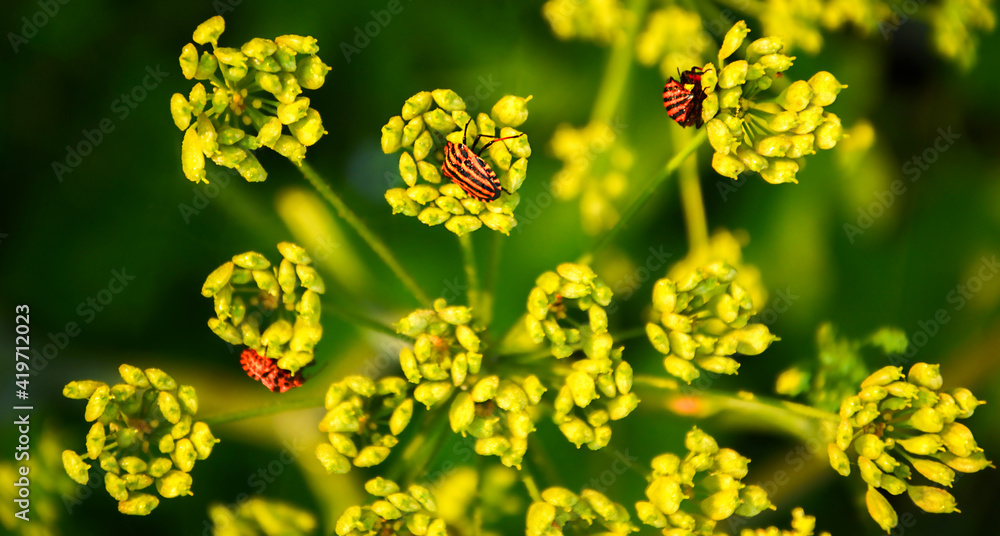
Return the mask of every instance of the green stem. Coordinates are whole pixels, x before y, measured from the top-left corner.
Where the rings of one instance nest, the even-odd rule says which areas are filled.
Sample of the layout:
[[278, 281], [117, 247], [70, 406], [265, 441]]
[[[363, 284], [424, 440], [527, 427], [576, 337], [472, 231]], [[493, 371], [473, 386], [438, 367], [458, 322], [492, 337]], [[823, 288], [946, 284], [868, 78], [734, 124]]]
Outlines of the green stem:
[[647, 7], [648, 0], [631, 0], [627, 8], [632, 14], [633, 20], [622, 37], [614, 42], [605, 71], [600, 85], [591, 116], [591, 122], [610, 122], [617, 108], [628, 79], [633, 57], [635, 37], [641, 22], [644, 18]]
[[[837, 424], [841, 418], [836, 414], [797, 403], [761, 397], [748, 393], [736, 395], [705, 390], [699, 391], [684, 391], [676, 380], [640, 374], [633, 377], [633, 384], [638, 388], [645, 388], [660, 393], [650, 393], [642, 398], [655, 405], [662, 405], [680, 413], [705, 417], [721, 412], [725, 412], [739, 417], [742, 424], [761, 424], [782, 430], [801, 438], [816, 437], [816, 428], [824, 421]], [[686, 409], [681, 409], [674, 403], [681, 399], [687, 399]], [[661, 400], [654, 401], [657, 394], [663, 395]]]
[[[681, 166], [679, 172], [679, 184], [688, 237], [690, 251], [700, 251], [707, 247], [708, 237], [707, 222], [696, 160], [692, 159], [684, 162]], [[689, 136], [684, 132], [675, 138], [675, 146], [689, 143]]]
[[486, 307], [482, 314], [481, 318], [487, 325], [492, 321], [493, 313], [493, 309], [495, 304], [496, 288], [498, 283], [500, 270], [500, 261], [505, 239], [498, 233], [490, 233], [492, 244], [488, 267], [483, 285], [483, 289], [480, 301]]
[[397, 332], [393, 327], [373, 318], [356, 313], [349, 309], [343, 308], [329, 302], [322, 303], [323, 311], [328, 312], [356, 326], [364, 328], [409, 342], [413, 342], [413, 339]]
[[466, 234], [459, 237], [463, 257], [463, 261], [466, 277], [468, 306], [472, 309], [475, 316], [481, 318], [484, 311], [481, 310], [480, 301], [481, 289], [479, 283], [478, 273], [472, 239], [470, 234]]
[[521, 469], [525, 474], [523, 475], [522, 480], [526, 488], [531, 499], [535, 502], [543, 502], [543, 501], [533, 475], [527, 473], [527, 469]]
[[683, 162], [708, 138], [705, 130], [701, 130], [698, 134], [689, 140], [687, 144], [668, 161], [659, 175], [647, 184], [645, 188], [624, 212], [614, 227], [603, 234], [590, 249], [588, 253], [582, 256], [578, 262], [586, 264], [592, 261], [593, 256], [607, 246], [622, 228], [626, 226], [639, 210], [667, 178], [680, 167]]
[[288, 397], [281, 397], [281, 400], [268, 404], [247, 409], [230, 412], [207, 417], [200, 420], [211, 426], [241, 420], [308, 408], [322, 407], [324, 394], [321, 394], [317, 396], [305, 397], [289, 400]]
[[417, 300], [425, 306], [429, 306], [431, 301], [428, 296], [405, 270], [382, 240], [370, 230], [367, 226], [347, 205], [318, 174], [310, 165], [303, 161], [298, 167], [304, 178], [316, 189], [319, 194], [335, 208], [341, 218], [350, 225], [393, 272], [396, 276]]

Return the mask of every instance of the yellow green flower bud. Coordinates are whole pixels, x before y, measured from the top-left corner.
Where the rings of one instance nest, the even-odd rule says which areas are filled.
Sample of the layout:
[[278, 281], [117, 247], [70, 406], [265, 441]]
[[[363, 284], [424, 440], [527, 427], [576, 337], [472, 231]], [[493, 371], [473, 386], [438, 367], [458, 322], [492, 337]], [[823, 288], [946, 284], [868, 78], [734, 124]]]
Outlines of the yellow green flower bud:
[[310, 55], [298, 62], [295, 74], [300, 86], [305, 89], [311, 90], [320, 89], [325, 82], [325, 77], [331, 68], [322, 62], [318, 56]]
[[799, 112], [803, 110], [808, 106], [813, 97], [813, 90], [809, 83], [801, 80], [797, 80], [789, 85], [778, 97], [775, 101], [787, 111]]
[[670, 374], [684, 381], [689, 384], [700, 376], [700, 372], [691, 362], [673, 355], [668, 355], [664, 360], [664, 366], [666, 371]]
[[909, 370], [907, 376], [907, 382], [933, 390], [939, 390], [943, 384], [943, 378], [940, 372], [940, 365], [924, 363], [920, 362], [913, 365]]
[[417, 138], [414, 142], [413, 149], [413, 158], [416, 160], [423, 160], [433, 150], [434, 142], [429, 130], [424, 130]]
[[182, 144], [182, 168], [187, 178], [195, 183], [206, 182], [204, 164], [205, 166], [204, 148], [202, 140], [195, 129], [192, 125], [185, 133]]
[[110, 401], [110, 388], [105, 384], [97, 387], [89, 398], [85, 412], [85, 421], [90, 422], [95, 420], [103, 414]]
[[181, 414], [180, 410], [180, 406], [174, 394], [167, 391], [162, 391], [158, 394], [157, 403], [160, 411], [169, 422], [173, 423], [177, 423], [180, 419]]
[[830, 149], [838, 143], [843, 136], [843, 130], [839, 117], [831, 113], [826, 113], [822, 124], [817, 127], [815, 132], [816, 136], [816, 146], [822, 149]]
[[453, 386], [451, 382], [443, 381], [427, 382], [419, 384], [414, 391], [414, 398], [425, 405], [428, 409], [433, 406], [446, 399], [451, 394]]
[[88, 472], [91, 466], [83, 461], [80, 455], [71, 450], [64, 450], [62, 453], [62, 461], [65, 470], [72, 480], [82, 485], [86, 485], [90, 476]]
[[159, 499], [153, 495], [142, 493], [129, 493], [128, 499], [118, 502], [118, 508], [119, 512], [126, 515], [148, 515], [159, 505]]
[[385, 154], [389, 154], [398, 150], [401, 146], [404, 125], [403, 120], [400, 116], [394, 116], [382, 127], [381, 148]]
[[741, 20], [734, 24], [726, 34], [724, 38], [718, 54], [719, 63], [722, 64], [724, 60], [734, 53], [740, 46], [749, 32], [745, 22]]
[[193, 34], [193, 38], [194, 42], [203, 45], [210, 42], [215, 44], [221, 34], [225, 29], [225, 22], [223, 17], [217, 15], [198, 25]]
[[763, 56], [780, 52], [783, 48], [784, 44], [782, 39], [778, 37], [767, 37], [755, 40], [749, 44], [746, 50], [747, 61], [751, 62], [755, 62]]
[[765, 510], [774, 508], [768, 497], [767, 492], [759, 486], [755, 485], [749, 485], [739, 490], [739, 494], [740, 504], [735, 511], [736, 515], [747, 517], [753, 517]]
[[449, 112], [460, 110], [465, 110], [466, 106], [463, 100], [453, 91], [449, 89], [437, 89], [431, 92], [431, 95], [435, 103], [441, 108]]
[[858, 454], [873, 460], [879, 458], [884, 451], [885, 445], [883, 441], [873, 434], [863, 434], [853, 441], [854, 448]]
[[526, 518], [526, 528], [528, 536], [541, 536], [549, 532], [555, 521], [557, 512], [556, 507], [545, 502], [533, 502], [529, 508]]
[[829, 443], [827, 447], [830, 464], [833, 469], [843, 476], [849, 476], [851, 469], [849, 459], [843, 450], [833, 443]]
[[182, 52], [179, 58], [179, 64], [181, 68], [182, 74], [185, 78], [190, 80], [195, 77], [198, 65], [198, 55], [196, 47], [193, 44], [189, 43], [182, 48]]
[[380, 464], [387, 458], [391, 451], [388, 447], [372, 445], [364, 447], [354, 459], [352, 464], [358, 467], [371, 467]]
[[712, 162], [712, 166], [715, 171], [721, 175], [734, 179], [738, 178], [739, 174], [743, 172], [746, 168], [740, 160], [730, 155], [717, 152], [713, 154]]
[[834, 103], [841, 89], [848, 87], [839, 83], [831, 73], [824, 71], [819, 71], [811, 77], [808, 82], [814, 93], [812, 104], [819, 106], [828, 106]]
[[957, 456], [949, 452], [939, 453], [938, 458], [949, 467], [957, 471], [964, 473], [972, 473], [977, 472], [988, 467], [993, 467], [992, 462], [986, 459], [985, 454], [981, 451], [977, 451], [969, 456], [963, 457]]
[[83, 381], [73, 381], [64, 386], [62, 393], [65, 397], [72, 399], [83, 399], [90, 398], [97, 389], [102, 386], [108, 386], [103, 382], [88, 380]]
[[491, 116], [499, 125], [509, 127], [517, 128], [527, 120], [528, 114], [527, 103], [533, 98], [530, 95], [526, 98], [519, 97], [511, 95], [506, 95], [499, 100], [493, 107], [491, 111]]
[[479, 219], [489, 228], [502, 233], [505, 235], [509, 235], [511, 230], [516, 226], [516, 220], [511, 216], [504, 214], [500, 214], [492, 212], [485, 212], [478, 215]]
[[955, 499], [951, 494], [944, 490], [939, 488], [928, 486], [915, 486], [911, 485], [907, 487], [908, 495], [918, 507], [927, 512], [932, 513], [946, 513], [959, 512]]
[[349, 460], [343, 455], [336, 451], [334, 447], [329, 443], [321, 443], [316, 446], [315, 452], [316, 456], [326, 471], [331, 474], [345, 474], [350, 471], [351, 466]]
[[763, 179], [771, 184], [796, 183], [795, 175], [799, 170], [799, 165], [796, 161], [785, 158], [775, 158], [770, 161], [769, 167], [760, 172]]
[[940, 435], [943, 445], [953, 454], [960, 457], [967, 457], [980, 450], [969, 428], [960, 423], [952, 422], [944, 425]]
[[685, 497], [679, 482], [675, 478], [668, 476], [661, 476], [654, 479], [646, 489], [645, 493], [650, 502], [661, 512], [668, 515], [672, 514], [678, 511], [681, 502]]
[[[781, 54], [769, 54], [760, 57], [758, 61], [764, 68], [772, 72], [779, 73], [785, 71], [791, 67], [792, 63], [795, 58]], [[757, 81], [762, 86], [761, 82], [767, 81], [769, 87], [771, 79], [769, 78], [762, 78]], [[766, 89], [766, 87], [762, 87], [762, 89]]]
[[718, 87], [722, 89], [728, 89], [743, 85], [746, 81], [749, 68], [749, 64], [744, 60], [739, 60], [726, 65], [719, 73]]
[[882, 472], [872, 460], [863, 456], [859, 456], [858, 461], [859, 471], [863, 480], [870, 485], [874, 487], [880, 487], [881, 483]]
[[592, 428], [579, 418], [575, 417], [571, 417], [559, 425], [560, 430], [568, 440], [574, 444], [578, 449], [584, 444], [589, 443], [594, 440], [594, 432]]
[[896, 443], [912, 454], [925, 455], [929, 455], [934, 454], [944, 449], [945, 444], [941, 436], [937, 434], [925, 434], [903, 439], [897, 439]]
[[170, 455], [176, 468], [186, 472], [190, 472], [194, 465], [197, 458], [197, 452], [191, 440], [187, 438], [181, 438], [175, 442], [174, 448]]
[[187, 495], [193, 495], [190, 490], [192, 482], [192, 476], [188, 473], [174, 470], [169, 472], [162, 477], [156, 479], [156, 487], [161, 496], [168, 498], [172, 498]]
[[873, 487], [869, 484], [866, 496], [866, 504], [870, 515], [882, 529], [888, 532], [898, 524], [898, 516], [886, 498]]
[[459, 236], [463, 236], [478, 229], [482, 226], [482, 221], [478, 218], [474, 216], [462, 215], [451, 216], [444, 226], [449, 230]]
[[729, 129], [724, 122], [716, 118], [707, 122], [705, 126], [709, 141], [715, 151], [722, 154], [727, 155], [730, 153], [732, 145], [735, 143], [735, 139]]
[[432, 103], [432, 96], [430, 92], [426, 91], [422, 91], [414, 95], [405, 101], [401, 114], [403, 120], [408, 121], [421, 115], [429, 109]]
[[799, 158], [808, 155], [815, 154], [814, 144], [815, 140], [815, 136], [812, 134], [804, 134], [798, 135], [789, 136], [789, 140], [791, 141], [791, 145], [788, 149], [785, 155], [788, 158]]
[[449, 133], [455, 130], [456, 126], [455, 122], [451, 116], [443, 110], [439, 108], [430, 111], [423, 114], [424, 123], [429, 127], [441, 133]]
[[109, 472], [105, 474], [105, 488], [113, 499], [120, 501], [127, 499], [128, 495], [128, 491], [124, 480], [114, 473]]

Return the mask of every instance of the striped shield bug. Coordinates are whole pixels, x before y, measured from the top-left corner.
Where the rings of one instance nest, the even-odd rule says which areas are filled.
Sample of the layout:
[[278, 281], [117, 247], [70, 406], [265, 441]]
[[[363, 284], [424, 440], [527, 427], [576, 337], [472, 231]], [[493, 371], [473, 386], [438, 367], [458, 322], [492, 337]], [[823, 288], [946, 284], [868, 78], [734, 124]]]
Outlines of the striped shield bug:
[[[703, 125], [702, 112], [702, 102], [706, 96], [700, 84], [703, 72], [700, 68], [695, 67], [680, 74], [680, 83], [671, 77], [664, 86], [663, 95], [664, 106], [669, 116], [683, 127], [694, 125], [696, 129]], [[690, 90], [685, 86], [691, 85]]]
[[305, 381], [300, 372], [293, 375], [288, 371], [278, 367], [275, 360], [259, 354], [255, 350], [248, 348], [241, 353], [241, 366], [250, 378], [260, 382], [271, 391], [283, 393], [295, 387], [301, 386]]
[[[471, 197], [486, 202], [498, 199], [503, 189], [495, 173], [490, 167], [479, 155], [487, 148], [495, 142], [520, 137], [523, 133], [516, 136], [498, 137], [481, 134], [477, 135], [471, 146], [464, 144], [471, 119], [466, 124], [463, 133], [462, 143], [447, 142], [444, 149], [444, 161], [442, 165], [443, 174], [457, 184]], [[482, 137], [494, 137], [475, 153], [473, 149]]]

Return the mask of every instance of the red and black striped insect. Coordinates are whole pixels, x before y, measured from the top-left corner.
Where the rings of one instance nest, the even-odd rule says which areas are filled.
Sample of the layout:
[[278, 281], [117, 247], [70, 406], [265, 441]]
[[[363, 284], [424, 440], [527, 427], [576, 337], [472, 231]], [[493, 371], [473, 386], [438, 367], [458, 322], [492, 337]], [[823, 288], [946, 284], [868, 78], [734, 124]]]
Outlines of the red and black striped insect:
[[258, 354], [255, 350], [248, 348], [242, 352], [240, 360], [243, 368], [250, 378], [260, 382], [271, 391], [283, 393], [295, 387], [301, 386], [305, 381], [300, 372], [293, 375], [277, 366], [276, 360]]
[[[702, 114], [702, 103], [706, 95], [700, 83], [703, 73], [700, 68], [695, 67], [680, 74], [680, 83], [671, 77], [665, 84], [663, 94], [664, 106], [669, 116], [679, 124], [685, 127], [690, 126], [701, 127], [703, 123]], [[690, 90], [685, 86], [691, 86]]]
[[[487, 148], [495, 142], [520, 137], [523, 133], [516, 136], [498, 137], [483, 134], [477, 135], [471, 147], [465, 144], [470, 119], [466, 124], [463, 134], [463, 143], [447, 142], [444, 149], [444, 161], [442, 165], [443, 174], [457, 184], [470, 196], [483, 202], [492, 201], [498, 199], [503, 189], [495, 173], [490, 167], [479, 155]], [[486, 144], [476, 153], [473, 149], [481, 137], [493, 137], [494, 139]]]

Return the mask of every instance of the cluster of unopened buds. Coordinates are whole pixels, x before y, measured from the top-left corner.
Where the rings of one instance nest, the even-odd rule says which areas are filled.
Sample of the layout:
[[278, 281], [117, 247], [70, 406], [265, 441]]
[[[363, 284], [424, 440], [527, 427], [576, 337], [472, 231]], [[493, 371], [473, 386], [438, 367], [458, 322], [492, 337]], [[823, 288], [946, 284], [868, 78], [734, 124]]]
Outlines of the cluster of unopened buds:
[[409, 486], [405, 491], [394, 481], [378, 477], [365, 483], [365, 490], [376, 499], [370, 504], [349, 507], [336, 522], [335, 531], [338, 536], [360, 536], [390, 534], [422, 536], [447, 536], [448, 530], [444, 520], [437, 516], [437, 502], [431, 491], [424, 487], [416, 484]]
[[911, 484], [912, 469], [933, 484], [950, 487], [958, 473], [974, 473], [993, 465], [978, 446], [970, 429], [956, 420], [971, 417], [981, 402], [966, 388], [942, 391], [943, 379], [938, 365], [915, 363], [904, 376], [902, 367], [888, 366], [877, 371], [864, 380], [857, 395], [846, 398], [840, 406], [840, 420], [835, 440], [828, 445], [829, 459], [832, 467], [843, 476], [849, 476], [855, 465], [868, 487], [866, 501], [870, 515], [887, 532], [898, 524], [897, 513], [879, 489], [896, 496], [905, 492], [920, 509], [933, 513], [957, 512], [955, 498], [941, 487]]
[[736, 374], [741, 364], [731, 355], [759, 355], [777, 339], [764, 324], [748, 322], [755, 311], [753, 301], [747, 291], [735, 281], [738, 272], [726, 263], [714, 262], [690, 272], [682, 279], [676, 281], [666, 278], [656, 281], [653, 290], [654, 321], [646, 324], [646, 333], [654, 348], [664, 356], [664, 367], [668, 373], [688, 383], [700, 377], [702, 371], [717, 374]]
[[211, 44], [212, 50], [199, 53], [194, 44], [184, 45], [179, 60], [184, 78], [210, 82], [211, 92], [201, 83], [196, 84], [187, 97], [177, 93], [172, 96], [170, 106], [175, 125], [185, 133], [182, 144], [182, 167], [187, 179], [196, 182], [206, 182], [205, 159], [209, 158], [218, 165], [235, 169], [246, 181], [257, 182], [266, 180], [267, 174], [253, 153], [257, 148], [267, 147], [297, 163], [301, 162], [308, 146], [315, 144], [325, 133], [319, 112], [310, 107], [310, 99], [301, 95], [304, 90], [313, 90], [321, 87], [330, 68], [315, 55], [319, 49], [315, 39], [309, 36], [285, 35], [273, 39], [254, 38], [238, 49], [218, 46], [218, 40], [225, 28], [223, 17], [215, 16], [198, 26], [193, 35], [194, 42], [200, 45]]
[[[399, 171], [406, 187], [389, 188], [384, 196], [394, 212], [415, 217], [428, 226], [443, 225], [460, 237], [484, 226], [508, 235], [517, 223], [513, 213], [520, 200], [517, 191], [524, 182], [531, 149], [526, 135], [516, 129], [528, 118], [527, 102], [531, 99], [508, 95], [497, 101], [490, 114], [480, 113], [473, 119], [463, 99], [451, 89], [419, 92], [405, 101], [400, 115], [392, 117], [382, 129], [381, 148], [386, 155], [400, 150]], [[452, 182], [442, 184], [442, 176]], [[481, 137], [488, 140], [480, 144]]]
[[315, 454], [327, 472], [341, 474], [349, 472], [352, 464], [358, 467], [371, 467], [383, 462], [398, 442], [397, 436], [408, 426], [413, 413], [414, 403], [408, 392], [407, 382], [402, 378], [390, 376], [374, 380], [357, 374], [331, 384], [325, 396], [326, 414], [319, 424], [319, 430], [328, 434], [328, 442], [318, 444]]
[[63, 396], [73, 399], [86, 399], [85, 420], [93, 424], [86, 438], [86, 452], [82, 454], [66, 449], [62, 455], [64, 468], [73, 480], [84, 485], [88, 484], [90, 464], [84, 463], [84, 458], [98, 461], [104, 473], [105, 489], [118, 503], [119, 512], [130, 515], [147, 515], [158, 506], [159, 500], [155, 495], [141, 491], [154, 484], [159, 495], [165, 498], [191, 495], [192, 478], [190, 474], [197, 460], [207, 459], [218, 441], [205, 423], [193, 420], [198, 408], [197, 394], [192, 386], [179, 384], [168, 374], [156, 368], [140, 369], [123, 363], [118, 371], [125, 382], [111, 386], [103, 382], [90, 380], [69, 382], [63, 389]]
[[757, 172], [770, 184], [797, 182], [796, 174], [804, 164], [803, 158], [819, 149], [831, 149], [843, 137], [840, 118], [824, 109], [835, 101], [843, 85], [830, 73], [823, 71], [816, 73], [808, 81], [794, 80], [772, 101], [763, 101], [759, 95], [774, 84], [792, 65], [794, 58], [783, 54], [784, 43], [779, 37], [767, 37], [753, 41], [745, 48], [746, 59], [725, 63], [726, 59], [739, 49], [749, 31], [741, 20], [728, 31], [718, 54], [718, 67], [711, 63], [685, 71], [679, 81], [669, 80], [664, 89], [664, 104], [670, 116], [684, 126], [705, 124], [709, 142], [715, 151], [712, 166], [719, 174], [735, 179], [746, 170]]
[[203, 296], [213, 299], [216, 316], [208, 321], [209, 328], [228, 344], [247, 346], [253, 353], [244, 353], [241, 357], [243, 367], [251, 376], [261, 381], [273, 391], [290, 386], [299, 370], [313, 362], [315, 346], [322, 337], [320, 296], [325, 292], [325, 285], [305, 250], [292, 242], [281, 242], [276, 246], [283, 258], [276, 267], [262, 254], [252, 251], [236, 255], [213, 271], [206, 279], [201, 291]]

